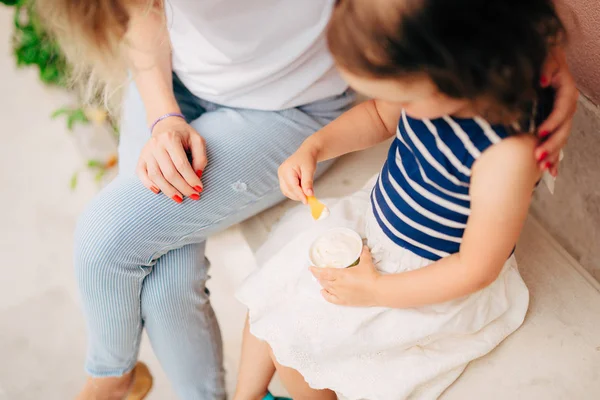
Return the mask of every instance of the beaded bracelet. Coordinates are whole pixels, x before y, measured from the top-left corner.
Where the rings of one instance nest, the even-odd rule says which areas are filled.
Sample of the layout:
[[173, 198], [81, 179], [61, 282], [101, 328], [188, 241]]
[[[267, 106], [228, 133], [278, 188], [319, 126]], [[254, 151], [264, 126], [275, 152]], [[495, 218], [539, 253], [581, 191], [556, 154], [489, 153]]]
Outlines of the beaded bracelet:
[[184, 115], [180, 113], [167, 113], [157, 118], [152, 124], [150, 128], [150, 133], [152, 133], [155, 126], [161, 121], [167, 118], [172, 117], [177, 117], [181, 118], [185, 120], [186, 119]]

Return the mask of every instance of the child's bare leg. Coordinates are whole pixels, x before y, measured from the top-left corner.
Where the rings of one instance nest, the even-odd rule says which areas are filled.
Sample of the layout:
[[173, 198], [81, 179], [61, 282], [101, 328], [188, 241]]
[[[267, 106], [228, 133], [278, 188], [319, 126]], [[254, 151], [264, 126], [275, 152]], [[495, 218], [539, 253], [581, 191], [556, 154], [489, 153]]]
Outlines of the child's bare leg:
[[269, 347], [269, 352], [275, 365], [279, 377], [282, 381], [285, 387], [290, 394], [293, 400], [336, 400], [337, 398], [336, 394], [330, 390], [316, 390], [311, 388], [306, 382], [301, 374], [297, 371], [291, 368], [285, 367], [278, 364]]
[[264, 342], [258, 339], [251, 334], [249, 330], [248, 317], [246, 320], [243, 336], [242, 351], [236, 390], [234, 400], [262, 400], [267, 393], [269, 384], [275, 372], [275, 366], [271, 360], [269, 346]]

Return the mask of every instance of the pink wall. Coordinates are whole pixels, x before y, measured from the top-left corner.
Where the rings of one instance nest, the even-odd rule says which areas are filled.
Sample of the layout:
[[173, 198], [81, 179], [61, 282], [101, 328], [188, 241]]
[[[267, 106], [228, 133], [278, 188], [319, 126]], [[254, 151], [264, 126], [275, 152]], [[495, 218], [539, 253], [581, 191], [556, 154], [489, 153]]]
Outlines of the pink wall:
[[[577, 24], [569, 23], [570, 29], [569, 60], [581, 91], [598, 105], [600, 105], [600, 0], [563, 0], [563, 4], [567, 5], [575, 15]], [[572, 20], [573, 17], [565, 16], [567, 21]]]
[[[571, 15], [562, 15], [570, 28], [570, 39], [569, 60], [580, 89], [591, 102], [582, 96], [573, 123], [572, 135], [565, 149], [565, 157], [560, 166], [560, 173], [556, 183], [556, 190], [553, 196], [541, 187], [536, 192], [532, 208], [533, 213], [543, 225], [576, 260], [600, 282], [600, 203], [600, 158], [597, 153], [600, 146], [600, 0], [555, 0], [566, 5], [571, 11]], [[574, 13], [577, 21], [573, 30], [573, 17]]]

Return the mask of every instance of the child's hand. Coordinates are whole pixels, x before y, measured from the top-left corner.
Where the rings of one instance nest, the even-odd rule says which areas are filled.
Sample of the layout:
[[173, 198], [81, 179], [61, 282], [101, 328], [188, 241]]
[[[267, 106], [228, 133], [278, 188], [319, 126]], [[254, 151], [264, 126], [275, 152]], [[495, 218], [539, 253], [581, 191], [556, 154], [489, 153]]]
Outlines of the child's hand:
[[362, 307], [370, 307], [377, 306], [377, 297], [376, 282], [381, 275], [376, 269], [372, 259], [371, 254], [367, 246], [364, 246], [363, 251], [360, 257], [360, 262], [357, 266], [344, 269], [310, 267], [311, 272], [318, 280], [324, 289], [321, 292], [323, 296], [328, 302], [339, 305]]
[[306, 196], [314, 196], [313, 185], [313, 181], [317, 163], [317, 157], [316, 152], [304, 146], [302, 146], [279, 167], [278, 174], [281, 192], [288, 198], [307, 204]]

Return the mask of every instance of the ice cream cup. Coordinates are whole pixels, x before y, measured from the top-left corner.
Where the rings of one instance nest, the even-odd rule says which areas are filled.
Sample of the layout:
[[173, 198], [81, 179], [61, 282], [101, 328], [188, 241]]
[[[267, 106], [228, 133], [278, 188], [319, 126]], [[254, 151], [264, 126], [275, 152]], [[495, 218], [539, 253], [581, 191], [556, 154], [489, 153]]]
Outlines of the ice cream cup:
[[332, 268], [346, 268], [355, 266], [359, 263], [363, 245], [362, 239], [358, 233], [348, 228], [339, 227], [327, 230], [321, 234], [311, 243], [308, 253], [308, 258], [311, 266], [323, 268], [327, 267]]

